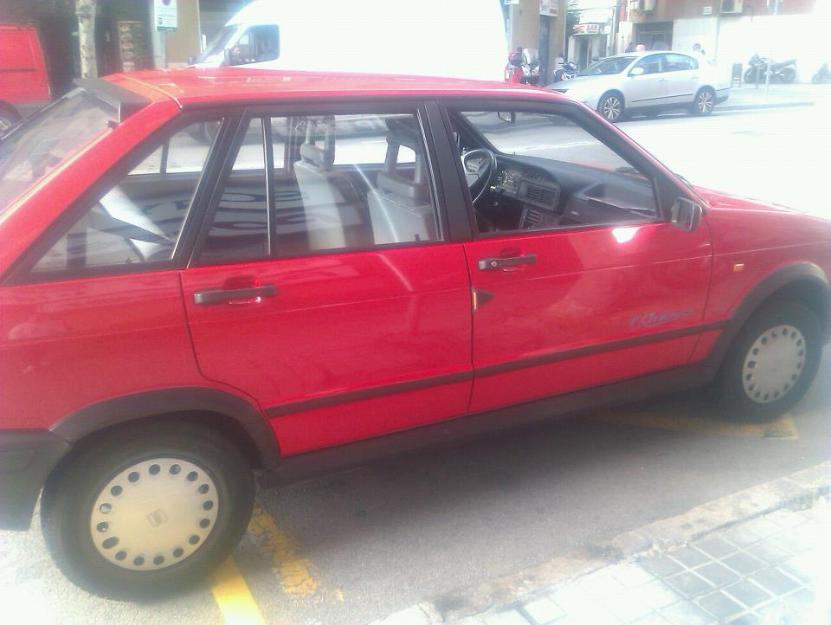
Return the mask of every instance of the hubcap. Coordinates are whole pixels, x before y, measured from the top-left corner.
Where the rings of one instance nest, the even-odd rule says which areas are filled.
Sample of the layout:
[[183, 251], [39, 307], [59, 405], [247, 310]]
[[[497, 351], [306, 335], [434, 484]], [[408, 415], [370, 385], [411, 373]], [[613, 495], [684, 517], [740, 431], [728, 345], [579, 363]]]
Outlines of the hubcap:
[[219, 502], [215, 483], [204, 469], [190, 462], [176, 458], [156, 458], [138, 463], [122, 471], [109, 481], [96, 498], [90, 516], [90, 530], [93, 544], [100, 555], [118, 567], [131, 570], [158, 570], [171, 566], [188, 558], [202, 545], [213, 530], [218, 512]]
[[804, 337], [798, 329], [789, 325], [779, 325], [766, 331], [754, 342], [745, 359], [742, 372], [744, 389], [747, 396], [755, 402], [763, 404], [777, 401], [789, 393], [797, 383], [804, 369], [806, 358], [806, 345]]
[[699, 96], [698, 103], [699, 111], [703, 113], [707, 113], [712, 111], [713, 107], [713, 95], [708, 91], [704, 91]]
[[604, 100], [602, 110], [603, 116], [610, 121], [615, 121], [620, 117], [621, 111], [621, 103], [619, 99], [613, 96], [610, 96]]

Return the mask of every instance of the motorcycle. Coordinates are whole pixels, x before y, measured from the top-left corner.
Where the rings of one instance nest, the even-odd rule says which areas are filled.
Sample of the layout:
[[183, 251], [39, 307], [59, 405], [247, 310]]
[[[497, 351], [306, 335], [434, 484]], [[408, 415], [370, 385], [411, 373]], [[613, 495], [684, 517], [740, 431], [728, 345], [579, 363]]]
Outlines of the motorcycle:
[[515, 52], [511, 54], [505, 69], [505, 78], [506, 82], [526, 84], [534, 85], [538, 84], [540, 77], [540, 63], [538, 59], [528, 61], [524, 53]]
[[566, 61], [554, 72], [553, 79], [554, 82], [569, 80], [577, 76], [578, 72], [578, 65], [572, 61]]
[[749, 83], [765, 83], [768, 70], [771, 74], [770, 81], [774, 83], [793, 83], [797, 76], [795, 59], [790, 59], [786, 61], [776, 62], [766, 57], [762, 57], [758, 54], [754, 54], [748, 64], [749, 66], [744, 75], [744, 82]]
[[831, 83], [831, 70], [828, 63], [824, 63], [813, 77], [812, 80], [812, 84], [820, 84]]

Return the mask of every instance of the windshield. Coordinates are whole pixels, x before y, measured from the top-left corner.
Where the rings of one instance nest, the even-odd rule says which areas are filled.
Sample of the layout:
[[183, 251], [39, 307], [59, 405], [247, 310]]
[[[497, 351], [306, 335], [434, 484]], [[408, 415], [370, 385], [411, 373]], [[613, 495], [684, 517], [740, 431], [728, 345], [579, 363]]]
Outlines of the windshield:
[[85, 91], [79, 89], [72, 92], [27, 121], [0, 140], [0, 216], [16, 198], [33, 186], [69, 157], [107, 129], [110, 122], [118, 120], [116, 109]]
[[197, 62], [200, 64], [220, 64], [225, 60], [224, 52], [229, 43], [237, 31], [239, 27], [238, 25], [230, 25], [222, 28], [215, 36], [209, 44], [206, 49], [198, 58]]
[[637, 57], [631, 56], [624, 56], [622, 57], [612, 57], [601, 60], [588, 67], [581, 75], [609, 75], [621, 73]]

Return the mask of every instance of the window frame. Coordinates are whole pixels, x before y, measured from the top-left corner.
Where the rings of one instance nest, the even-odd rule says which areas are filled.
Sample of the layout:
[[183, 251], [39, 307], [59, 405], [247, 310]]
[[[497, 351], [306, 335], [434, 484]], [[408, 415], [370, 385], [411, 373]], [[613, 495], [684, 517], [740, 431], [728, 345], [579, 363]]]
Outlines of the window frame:
[[[658, 213], [657, 218], [643, 223], [671, 223], [671, 208], [678, 197], [684, 197], [702, 205], [701, 200], [670, 173], [627, 141], [614, 127], [610, 132], [607, 122], [578, 103], [546, 101], [525, 99], [481, 98], [447, 98], [439, 101], [437, 114], [441, 116], [445, 136], [444, 145], [455, 154], [456, 147], [453, 141], [451, 114], [455, 111], [485, 111], [489, 112], [512, 111], [535, 114], [548, 114], [559, 115], [573, 122], [651, 179]], [[621, 224], [590, 224], [575, 226], [553, 227], [534, 230], [516, 230], [479, 233], [472, 201], [466, 182], [460, 159], [453, 156], [456, 166], [456, 176], [452, 179], [459, 187], [464, 200], [460, 207], [464, 210], [468, 233], [463, 240], [478, 240], [511, 236], [541, 236], [602, 228], [618, 228]], [[499, 154], [497, 150], [482, 136], [487, 146]]]
[[[21, 256], [9, 272], [3, 284], [12, 285], [59, 282], [98, 277], [151, 273], [185, 268], [194, 234], [194, 227], [201, 217], [201, 209], [214, 184], [218, 162], [227, 149], [228, 133], [235, 130], [237, 121], [234, 114], [227, 109], [214, 108], [191, 113], [183, 113], [172, 119], [149, 135], [137, 146], [117, 161], [91, 186], [66, 208], [44, 232]], [[161, 261], [36, 272], [32, 271], [41, 258], [63, 237], [110, 191], [134, 169], [167, 143], [173, 135], [193, 124], [220, 120], [221, 128], [210, 145], [205, 164], [200, 173], [171, 258]], [[188, 174], [176, 172], [170, 175], [178, 176]]]
[[657, 60], [659, 64], [659, 71], [655, 72], [644, 72], [643, 76], [660, 75], [658, 74], [669, 73], [666, 69], [666, 58], [665, 60], [666, 53], [661, 52], [659, 53], [653, 53], [642, 56], [632, 67], [632, 69], [639, 67], [644, 67], [646, 63]]
[[[446, 244], [452, 241], [451, 231], [448, 224], [443, 182], [437, 163], [438, 156], [433, 141], [433, 134], [425, 102], [421, 99], [376, 98], [369, 100], [320, 100], [292, 101], [270, 104], [259, 104], [247, 107], [242, 111], [236, 132], [231, 140], [192, 248], [187, 267], [226, 266], [236, 264], [248, 264], [337, 255], [342, 254], [368, 252]], [[279, 256], [274, 246], [273, 219], [274, 175], [266, 175], [269, 254], [261, 259], [229, 259], [221, 262], [214, 259], [204, 263], [200, 258], [226, 185], [232, 173], [235, 160], [251, 120], [256, 118], [267, 119], [286, 117], [313, 117], [331, 115], [362, 115], [413, 114], [419, 125], [420, 135], [425, 147], [426, 165], [430, 183], [430, 190], [438, 225], [438, 238], [430, 241], [413, 241], [366, 246], [357, 246], [315, 251], [309, 253], [289, 256]], [[264, 159], [267, 167], [273, 172], [273, 156], [272, 123], [263, 123]], [[288, 142], [283, 148], [288, 151]]]

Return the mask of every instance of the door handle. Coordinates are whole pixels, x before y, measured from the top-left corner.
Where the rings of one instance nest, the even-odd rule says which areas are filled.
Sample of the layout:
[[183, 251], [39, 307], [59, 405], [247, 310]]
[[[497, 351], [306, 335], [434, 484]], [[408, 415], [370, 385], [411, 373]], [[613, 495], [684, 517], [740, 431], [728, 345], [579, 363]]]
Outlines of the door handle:
[[237, 305], [258, 303], [265, 297], [274, 297], [277, 293], [277, 287], [272, 284], [262, 286], [234, 289], [220, 289], [195, 292], [193, 296], [194, 303], [198, 305], [237, 304]]
[[504, 270], [505, 269], [523, 265], [529, 265], [536, 264], [537, 256], [534, 254], [520, 256], [503, 258], [486, 258], [478, 260], [478, 269], [484, 271]]

